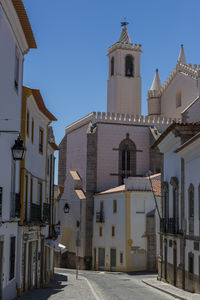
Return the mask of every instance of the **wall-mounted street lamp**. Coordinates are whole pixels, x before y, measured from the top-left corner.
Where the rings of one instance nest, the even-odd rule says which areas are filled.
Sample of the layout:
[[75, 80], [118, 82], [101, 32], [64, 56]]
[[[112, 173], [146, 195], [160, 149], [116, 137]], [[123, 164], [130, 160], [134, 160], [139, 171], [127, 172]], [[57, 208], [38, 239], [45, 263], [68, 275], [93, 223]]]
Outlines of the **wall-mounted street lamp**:
[[[18, 134], [18, 137], [16, 141], [15, 139], [15, 143], [11, 149], [13, 158], [15, 160], [23, 160], [26, 149], [23, 145], [23, 140], [21, 140], [20, 133], [19, 131], [9, 130], [0, 130], [0, 135], [1, 133], [6, 134]], [[9, 119], [5, 119], [6, 121]]]
[[11, 149], [13, 158], [15, 160], [23, 160], [26, 149], [25, 148], [23, 145], [23, 140], [21, 140], [20, 135], [19, 135], [17, 139], [16, 141], [15, 139], [15, 143]]

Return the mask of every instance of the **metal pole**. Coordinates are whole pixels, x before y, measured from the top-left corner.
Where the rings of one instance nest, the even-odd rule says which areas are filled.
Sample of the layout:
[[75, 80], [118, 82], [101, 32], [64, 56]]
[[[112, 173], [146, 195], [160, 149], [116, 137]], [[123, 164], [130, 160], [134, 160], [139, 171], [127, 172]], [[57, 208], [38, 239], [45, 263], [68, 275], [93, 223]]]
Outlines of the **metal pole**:
[[148, 175], [151, 187], [154, 198], [155, 203], [159, 218], [160, 220], [161, 218], [161, 217], [158, 207], [157, 202], [153, 188], [152, 183], [149, 172]]
[[78, 249], [80, 247], [77, 247], [76, 251], [77, 255], [76, 262], [76, 279], [78, 279], [78, 275], [79, 265], [79, 258], [78, 254], [79, 256]]

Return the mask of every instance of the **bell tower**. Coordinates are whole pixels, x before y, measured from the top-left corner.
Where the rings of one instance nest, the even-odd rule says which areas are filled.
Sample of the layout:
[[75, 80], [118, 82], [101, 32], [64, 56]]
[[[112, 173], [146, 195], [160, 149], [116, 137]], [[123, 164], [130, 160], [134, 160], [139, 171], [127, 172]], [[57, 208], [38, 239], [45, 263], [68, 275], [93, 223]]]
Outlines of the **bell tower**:
[[130, 39], [128, 31], [126, 25], [129, 23], [125, 22], [120, 23], [123, 27], [119, 41], [117, 42], [108, 49], [109, 67], [109, 73], [107, 85], [107, 112], [113, 113], [136, 114], [141, 115], [141, 88], [140, 65], [141, 45], [134, 44], [134, 48]]

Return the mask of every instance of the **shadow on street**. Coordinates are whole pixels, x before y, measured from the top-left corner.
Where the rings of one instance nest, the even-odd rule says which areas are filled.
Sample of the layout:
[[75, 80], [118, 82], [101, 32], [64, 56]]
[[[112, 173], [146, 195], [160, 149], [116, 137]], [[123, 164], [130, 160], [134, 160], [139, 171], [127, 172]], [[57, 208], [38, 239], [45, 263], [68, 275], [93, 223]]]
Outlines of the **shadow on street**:
[[14, 299], [16, 300], [25, 300], [23, 299], [30, 300], [36, 300], [34, 299], [42, 300], [46, 300], [51, 296], [56, 294], [62, 292], [67, 285], [68, 287], [67, 280], [68, 282], [68, 277], [65, 275], [59, 274], [55, 273], [57, 274], [54, 274], [54, 279], [49, 282], [49, 283], [44, 285], [44, 287], [38, 289], [34, 288], [34, 289], [28, 291], [27, 293], [23, 293], [22, 296], [23, 297], [18, 297]]

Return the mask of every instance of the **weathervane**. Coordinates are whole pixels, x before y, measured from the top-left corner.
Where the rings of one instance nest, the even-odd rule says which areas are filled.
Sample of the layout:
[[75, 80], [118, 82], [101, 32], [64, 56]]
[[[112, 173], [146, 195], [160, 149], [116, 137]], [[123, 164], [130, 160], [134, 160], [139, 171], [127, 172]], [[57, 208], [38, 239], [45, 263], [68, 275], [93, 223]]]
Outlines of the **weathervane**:
[[124, 17], [124, 21], [122, 23], [121, 21], [121, 26], [124, 27], [126, 27], [127, 24], [128, 26], [129, 22], [126, 22], [126, 17]]

